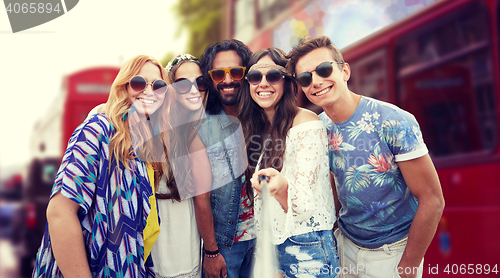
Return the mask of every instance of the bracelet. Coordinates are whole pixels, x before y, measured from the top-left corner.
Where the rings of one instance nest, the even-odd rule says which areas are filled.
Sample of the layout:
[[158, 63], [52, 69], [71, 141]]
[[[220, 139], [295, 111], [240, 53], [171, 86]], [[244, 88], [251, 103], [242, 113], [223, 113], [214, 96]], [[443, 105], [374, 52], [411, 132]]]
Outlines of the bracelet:
[[209, 258], [214, 258], [220, 255], [220, 252], [214, 255], [205, 254], [206, 257]]
[[203, 250], [206, 256], [207, 255], [218, 255], [220, 253], [220, 249], [218, 246], [218, 249], [214, 251], [209, 251], [203, 248]]

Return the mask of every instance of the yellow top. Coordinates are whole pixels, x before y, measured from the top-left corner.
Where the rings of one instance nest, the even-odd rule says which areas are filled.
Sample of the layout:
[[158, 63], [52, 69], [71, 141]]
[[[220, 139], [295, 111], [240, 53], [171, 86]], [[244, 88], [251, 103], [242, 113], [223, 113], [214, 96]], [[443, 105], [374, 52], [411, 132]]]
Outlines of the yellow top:
[[149, 197], [149, 201], [151, 206], [151, 210], [148, 216], [147, 220], [147, 224], [143, 231], [144, 243], [144, 261], [146, 261], [157, 238], [159, 234], [160, 230], [156, 203], [154, 183], [154, 171], [151, 165], [147, 163], [147, 170], [153, 194]]

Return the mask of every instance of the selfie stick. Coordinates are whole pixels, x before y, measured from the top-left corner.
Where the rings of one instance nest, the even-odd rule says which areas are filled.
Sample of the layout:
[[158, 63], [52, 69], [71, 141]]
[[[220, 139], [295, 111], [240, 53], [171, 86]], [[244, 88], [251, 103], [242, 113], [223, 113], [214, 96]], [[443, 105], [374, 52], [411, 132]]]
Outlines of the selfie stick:
[[268, 186], [269, 177], [262, 175], [257, 179], [261, 185], [262, 208], [261, 219], [261, 236], [258, 240], [258, 251], [261, 255], [260, 262], [258, 260], [257, 263], [260, 263], [261, 270], [260, 275], [255, 276], [254, 278], [261, 278], [276, 277], [275, 264], [276, 257], [274, 248], [275, 248], [271, 240], [271, 236], [270, 205], [270, 198], [271, 198]]

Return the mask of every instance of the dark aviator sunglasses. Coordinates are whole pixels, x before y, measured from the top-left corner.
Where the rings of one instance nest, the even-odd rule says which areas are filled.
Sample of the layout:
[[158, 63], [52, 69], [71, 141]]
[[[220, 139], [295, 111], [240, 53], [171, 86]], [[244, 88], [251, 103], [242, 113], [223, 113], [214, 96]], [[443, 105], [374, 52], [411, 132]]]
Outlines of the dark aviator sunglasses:
[[312, 81], [312, 72], [316, 72], [319, 77], [325, 78], [331, 75], [333, 71], [333, 65], [334, 63], [338, 64], [342, 64], [345, 62], [339, 62], [334, 61], [330, 62], [325, 62], [321, 63], [317, 66], [315, 70], [308, 72], [303, 72], [296, 76], [295, 79], [300, 86], [303, 87], [307, 87], [311, 85]]

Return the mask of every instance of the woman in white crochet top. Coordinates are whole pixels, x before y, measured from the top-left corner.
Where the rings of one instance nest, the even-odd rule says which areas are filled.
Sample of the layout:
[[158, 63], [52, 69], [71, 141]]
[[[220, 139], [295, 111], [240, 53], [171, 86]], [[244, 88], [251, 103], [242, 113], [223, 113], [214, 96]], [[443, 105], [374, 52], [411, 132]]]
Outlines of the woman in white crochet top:
[[272, 232], [271, 240], [276, 247], [279, 264], [279, 271], [287, 277], [297, 277], [307, 273], [317, 277], [336, 277], [338, 263], [332, 231], [335, 220], [335, 210], [332, 190], [329, 175], [327, 135], [323, 124], [315, 113], [297, 106], [297, 87], [292, 77], [285, 69], [287, 61], [282, 50], [274, 48], [260, 50], [251, 57], [240, 103], [240, 118], [244, 127], [250, 166], [255, 170], [251, 180], [255, 193], [254, 204], [256, 225], [259, 237], [262, 214], [262, 200], [260, 196], [260, 185], [257, 177], [265, 174], [269, 179], [270, 201], [270, 228]]

